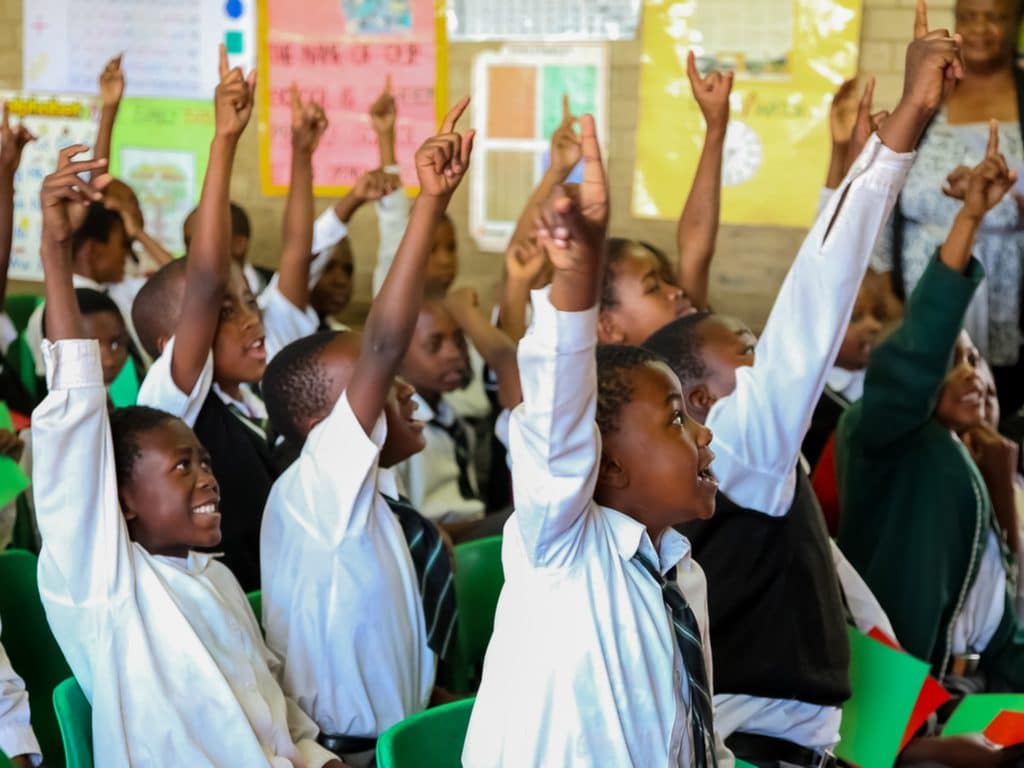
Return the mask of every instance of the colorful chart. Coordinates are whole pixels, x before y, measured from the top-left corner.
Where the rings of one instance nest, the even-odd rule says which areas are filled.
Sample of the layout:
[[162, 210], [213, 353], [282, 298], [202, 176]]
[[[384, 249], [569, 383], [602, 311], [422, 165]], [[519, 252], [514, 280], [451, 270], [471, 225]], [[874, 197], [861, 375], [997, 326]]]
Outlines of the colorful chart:
[[[722, 222], [802, 227], [812, 222], [829, 154], [828, 117], [833, 91], [857, 71], [862, 0], [776, 0], [754, 3], [743, 0], [645, 0], [640, 91], [632, 211], [638, 217], [676, 219], [694, 174], [703, 143], [703, 119], [690, 90], [685, 61], [690, 49], [696, 53], [700, 69], [725, 68], [736, 71], [723, 169]], [[665, 136], [680, 136], [678, 142], [665, 143]], [[807, 173], [793, 174], [793, 168], [805, 169]]]
[[312, 98], [324, 105], [330, 125], [314, 158], [314, 182], [318, 195], [340, 195], [363, 173], [380, 165], [376, 141], [367, 113], [390, 74], [398, 110], [397, 153], [406, 185], [415, 184], [414, 153], [436, 130], [446, 102], [446, 54], [442, 0], [305, 0], [300, 4], [284, 0], [268, 0], [259, 6], [261, 84], [259, 113], [262, 189], [265, 194], [284, 194], [290, 175], [290, 85], [297, 82], [305, 99]]
[[480, 248], [487, 251], [504, 251], [525, 202], [549, 165], [550, 136], [563, 119], [563, 96], [568, 94], [573, 115], [594, 114], [600, 136], [606, 136], [606, 110], [607, 57], [605, 48], [599, 44], [534, 48], [509, 48], [479, 54], [473, 63], [473, 124], [478, 130], [471, 169], [472, 181], [470, 192], [470, 231]]

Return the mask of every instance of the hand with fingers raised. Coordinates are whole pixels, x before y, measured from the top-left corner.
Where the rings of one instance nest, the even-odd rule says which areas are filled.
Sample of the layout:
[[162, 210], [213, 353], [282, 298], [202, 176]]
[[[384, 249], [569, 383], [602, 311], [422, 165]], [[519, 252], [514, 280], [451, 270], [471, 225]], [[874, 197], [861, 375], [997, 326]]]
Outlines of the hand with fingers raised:
[[415, 157], [415, 166], [421, 189], [421, 194], [436, 197], [449, 197], [455, 191], [468, 169], [475, 131], [471, 129], [462, 134], [455, 132], [455, 125], [469, 104], [468, 96], [457, 102], [444, 119], [439, 134], [428, 139], [417, 151]]
[[934, 113], [952, 91], [957, 81], [963, 77], [964, 65], [961, 49], [961, 39], [959, 34], [952, 34], [946, 29], [928, 30], [927, 7], [925, 0], [918, 0], [915, 11], [914, 38], [908, 46], [906, 56], [904, 88], [902, 100], [925, 112]]
[[248, 78], [244, 77], [240, 67], [229, 68], [226, 46], [222, 43], [219, 47], [219, 69], [220, 81], [216, 89], [214, 98], [215, 114], [215, 134], [225, 137], [237, 139], [244, 130], [250, 119], [254, 104], [256, 80], [256, 70], [251, 71]]
[[833, 145], [839, 147], [846, 147], [850, 144], [856, 121], [859, 104], [856, 93], [857, 78], [855, 77], [842, 83], [834, 95], [830, 108], [830, 132]]
[[703, 77], [699, 73], [694, 52], [690, 50], [687, 57], [687, 73], [693, 94], [704, 117], [708, 132], [724, 134], [728, 124], [730, 104], [729, 102], [734, 75], [731, 71], [726, 72], [712, 71]]
[[328, 121], [321, 105], [311, 100], [303, 103], [297, 84], [291, 83], [291, 138], [293, 152], [311, 156], [315, 151], [328, 126]]
[[102, 104], [104, 108], [118, 108], [124, 93], [125, 85], [124, 73], [121, 66], [123, 57], [123, 53], [111, 59], [105, 66], [99, 77], [99, 87]]
[[34, 141], [37, 137], [27, 130], [21, 123], [12, 129], [10, 122], [9, 105], [4, 102], [0, 130], [0, 172], [3, 176], [12, 178], [19, 166], [24, 148], [29, 142]]
[[111, 181], [109, 174], [105, 173], [93, 178], [91, 182], [83, 181], [79, 174], [94, 172], [106, 169], [108, 160], [102, 159], [76, 161], [72, 158], [90, 149], [87, 145], [77, 144], [60, 150], [57, 170], [44, 179], [40, 193], [43, 240], [62, 246], [69, 242], [74, 231], [73, 222], [75, 218], [74, 208], [86, 208], [89, 203], [102, 201], [102, 191]]
[[962, 213], [968, 216], [979, 220], [1000, 201], [1016, 182], [1017, 173], [1009, 168], [1005, 158], [999, 151], [998, 121], [991, 120], [989, 130], [989, 137], [985, 159], [970, 171], [965, 184]]
[[517, 283], [532, 287], [547, 265], [547, 258], [543, 248], [533, 239], [510, 243], [505, 254], [505, 266], [508, 279]]
[[845, 171], [848, 172], [853, 163], [860, 154], [872, 134], [877, 131], [888, 117], [890, 112], [883, 110], [872, 113], [873, 97], [876, 81], [873, 76], [868, 79], [858, 105], [849, 142], [847, 160]]
[[563, 119], [552, 135], [550, 146], [550, 166], [553, 173], [561, 180], [567, 178], [580, 160], [582, 155], [581, 141], [575, 130], [578, 121], [571, 111], [569, 97], [566, 92], [563, 96]]
[[396, 103], [392, 91], [392, 81], [390, 73], [386, 79], [384, 90], [373, 103], [370, 108], [369, 113], [374, 130], [377, 135], [393, 136], [395, 130], [397, 115]]
[[376, 201], [398, 189], [401, 185], [400, 179], [397, 175], [388, 173], [381, 169], [375, 169], [364, 173], [359, 177], [353, 186], [352, 193], [362, 203]]

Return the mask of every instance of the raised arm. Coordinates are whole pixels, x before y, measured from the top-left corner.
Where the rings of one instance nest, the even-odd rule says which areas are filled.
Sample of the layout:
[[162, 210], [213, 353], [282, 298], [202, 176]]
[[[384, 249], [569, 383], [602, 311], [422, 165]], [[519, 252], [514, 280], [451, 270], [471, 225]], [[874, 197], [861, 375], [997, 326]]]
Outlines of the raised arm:
[[314, 205], [312, 156], [329, 124], [321, 106], [313, 101], [302, 102], [297, 86], [293, 83], [291, 89], [291, 125], [292, 147], [291, 174], [283, 222], [283, 243], [279, 271], [279, 290], [290, 303], [300, 309], [305, 309], [309, 302], [309, 278], [313, 249]]
[[501, 288], [498, 323], [503, 332], [514, 342], [518, 342], [525, 335], [527, 327], [527, 309], [534, 284], [548, 265], [547, 258], [543, 248], [532, 239], [512, 242], [506, 251], [504, 278]]
[[705, 119], [706, 129], [704, 144], [693, 183], [677, 225], [677, 240], [679, 257], [678, 274], [680, 285], [695, 307], [702, 310], [708, 308], [708, 290], [711, 266], [719, 225], [722, 167], [725, 138], [729, 117], [729, 101], [734, 73], [711, 72], [703, 79], [697, 70], [694, 52], [690, 50], [687, 61], [687, 72], [693, 94]]
[[399, 364], [409, 344], [422, 303], [427, 262], [434, 230], [468, 168], [474, 137], [472, 129], [461, 135], [455, 131], [455, 125], [469, 103], [467, 96], [459, 101], [447, 115], [438, 134], [427, 141], [416, 153], [416, 166], [422, 192], [413, 207], [409, 223], [390, 269], [372, 306], [365, 325], [362, 348], [348, 388], [348, 398], [355, 415], [366, 434], [370, 436], [383, 407]]
[[14, 178], [20, 163], [23, 150], [26, 144], [36, 138], [22, 124], [12, 129], [10, 125], [9, 108], [6, 102], [3, 106], [2, 121], [0, 125], [0, 308], [3, 307], [6, 296], [7, 279], [13, 239], [14, 199]]
[[480, 311], [478, 295], [473, 288], [464, 287], [449, 292], [445, 299], [446, 305], [460, 327], [495, 374], [498, 384], [498, 399], [502, 408], [511, 410], [523, 401], [516, 357], [517, 346], [502, 329], [494, 327]]
[[591, 504], [600, 460], [600, 442], [595, 421], [597, 390], [595, 354], [598, 292], [608, 218], [608, 192], [593, 120], [588, 114], [581, 119], [585, 179], [578, 190], [557, 186], [543, 207], [537, 234], [555, 269], [550, 289], [534, 292], [535, 321], [519, 346], [519, 363], [524, 403], [513, 411], [510, 423], [510, 451], [518, 527], [531, 562], [535, 565], [564, 565], [571, 561], [576, 530]]
[[125, 86], [124, 72], [121, 67], [123, 53], [111, 59], [105, 66], [99, 77], [99, 87], [102, 104], [99, 126], [93, 156], [99, 158], [110, 158], [112, 134]]
[[1016, 176], [998, 150], [998, 125], [993, 121], [985, 159], [971, 171], [962, 208], [955, 218], [946, 240], [940, 248], [938, 261], [928, 268], [909, 300], [903, 324], [873, 352], [866, 378], [862, 409], [862, 422], [867, 438], [876, 445], [889, 443], [920, 427], [931, 418], [937, 396], [948, 372], [951, 352], [961, 329], [967, 308], [983, 275], [980, 265], [971, 261], [971, 250], [983, 217], [1013, 186]]
[[220, 81], [215, 93], [215, 134], [211, 144], [209, 161], [197, 213], [195, 229], [187, 262], [184, 299], [180, 318], [176, 326], [171, 373], [174, 382], [180, 391], [187, 393], [192, 391], [210, 354], [216, 331], [231, 264], [229, 193], [231, 172], [238, 141], [251, 116], [256, 76], [255, 70], [246, 80], [240, 68], [229, 68], [225, 46], [220, 44]]

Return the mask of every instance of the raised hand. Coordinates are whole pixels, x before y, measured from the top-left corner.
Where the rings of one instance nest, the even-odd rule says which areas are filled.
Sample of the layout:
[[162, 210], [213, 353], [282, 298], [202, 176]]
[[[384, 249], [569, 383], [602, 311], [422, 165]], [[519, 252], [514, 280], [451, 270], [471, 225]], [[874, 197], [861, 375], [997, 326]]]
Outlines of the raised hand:
[[693, 94], [704, 117], [709, 132], [724, 132], [727, 126], [729, 117], [729, 100], [734, 76], [732, 72], [724, 72], [712, 71], [702, 78], [698, 71], [694, 52], [690, 50], [687, 57], [687, 73]]
[[963, 200], [967, 191], [967, 182], [970, 176], [972, 169], [964, 165], [958, 166], [948, 175], [942, 188], [943, 193], [947, 196], [959, 200]]
[[392, 193], [401, 187], [401, 178], [394, 174], [386, 173], [382, 168], [364, 172], [353, 185], [352, 194], [362, 202], [372, 202]]
[[369, 113], [374, 130], [379, 135], [392, 135], [395, 130], [397, 115], [396, 103], [392, 93], [392, 77], [388, 75], [382, 92], [370, 107]]
[[1013, 186], [1017, 178], [1016, 172], [1009, 169], [1004, 157], [999, 151], [998, 121], [990, 121], [989, 137], [985, 159], [971, 171], [966, 181], [963, 210], [965, 214], [980, 218], [996, 205]]
[[508, 279], [522, 284], [532, 286], [534, 282], [544, 270], [548, 262], [543, 248], [534, 239], [510, 243], [505, 253], [505, 265]]
[[847, 172], [863, 149], [871, 135], [880, 128], [880, 127], [889, 116], [889, 112], [885, 110], [872, 112], [873, 98], [876, 81], [874, 77], [870, 77], [866, 83], [864, 91], [858, 104], [853, 127], [848, 147], [846, 170]]
[[477, 310], [480, 306], [479, 297], [475, 289], [469, 286], [465, 286], [448, 292], [445, 297], [444, 302], [446, 306], [451, 313], [457, 320], [462, 317], [468, 312]]
[[607, 185], [593, 115], [584, 115], [580, 120], [583, 163], [583, 182], [579, 185], [558, 185], [541, 207], [537, 228], [537, 240], [544, 246], [555, 270], [571, 271], [583, 267], [591, 268], [602, 256], [609, 215], [609, 202]]
[[926, 0], [918, 0], [915, 13], [914, 38], [907, 48], [903, 99], [916, 108], [929, 113], [936, 111], [964, 74], [964, 65], [961, 49], [961, 38], [959, 34], [951, 35], [947, 29], [928, 30]]
[[214, 96], [216, 133], [223, 136], [238, 138], [244, 130], [251, 116], [254, 104], [257, 71], [253, 70], [246, 79], [239, 67], [229, 68], [226, 46], [222, 43], [219, 47], [219, 70], [220, 80]]
[[90, 203], [102, 200], [102, 191], [112, 180], [107, 172], [93, 178], [91, 182], [82, 181], [79, 174], [102, 170], [107, 167], [107, 159], [76, 161], [72, 159], [90, 148], [85, 144], [76, 144], [60, 150], [57, 170], [45, 178], [41, 187], [40, 196], [44, 238], [59, 244], [68, 243], [73, 233], [73, 208], [85, 208]]
[[37, 138], [21, 124], [12, 129], [10, 125], [9, 105], [4, 102], [0, 127], [0, 171], [6, 175], [13, 176], [20, 163], [24, 147], [30, 142]]
[[568, 94], [563, 94], [563, 120], [551, 136], [550, 153], [550, 166], [553, 172], [562, 180], [568, 177], [579, 161], [582, 155], [581, 141], [574, 128], [578, 121], [572, 114]]
[[291, 83], [291, 138], [293, 151], [311, 155], [315, 152], [320, 140], [328, 127], [328, 121], [321, 105], [311, 100], [303, 103], [297, 84]]
[[832, 143], [837, 146], [848, 146], [851, 140], [858, 113], [859, 102], [856, 95], [856, 76], [842, 83], [834, 95], [830, 108], [830, 128]]
[[99, 77], [99, 86], [102, 103], [104, 107], [117, 107], [123, 96], [125, 85], [124, 73], [121, 67], [123, 53], [111, 59], [105, 66]]
[[427, 140], [415, 154], [415, 165], [421, 188], [421, 194], [437, 197], [448, 197], [454, 192], [468, 169], [475, 131], [471, 129], [461, 135], [455, 131], [455, 125], [467, 107], [470, 100], [468, 96], [460, 100], [449, 112], [442, 123], [439, 134]]

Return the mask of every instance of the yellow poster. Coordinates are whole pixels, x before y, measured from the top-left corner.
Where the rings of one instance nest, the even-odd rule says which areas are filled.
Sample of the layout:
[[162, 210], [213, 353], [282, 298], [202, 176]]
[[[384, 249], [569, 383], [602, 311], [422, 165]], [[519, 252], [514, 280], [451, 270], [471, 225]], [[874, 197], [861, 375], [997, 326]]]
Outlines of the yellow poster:
[[633, 186], [633, 213], [638, 217], [674, 219], [678, 216], [695, 173], [704, 135], [703, 118], [690, 90], [686, 69], [687, 52], [693, 48], [702, 74], [711, 69], [736, 71], [723, 164], [722, 223], [804, 227], [812, 223], [830, 152], [828, 116], [832, 95], [841, 82], [856, 74], [863, 0], [645, 0], [636, 167]]

